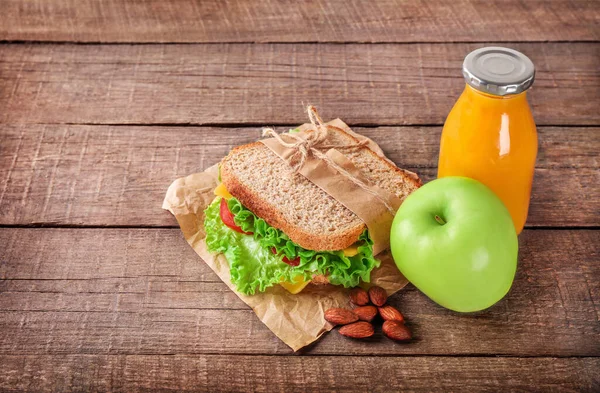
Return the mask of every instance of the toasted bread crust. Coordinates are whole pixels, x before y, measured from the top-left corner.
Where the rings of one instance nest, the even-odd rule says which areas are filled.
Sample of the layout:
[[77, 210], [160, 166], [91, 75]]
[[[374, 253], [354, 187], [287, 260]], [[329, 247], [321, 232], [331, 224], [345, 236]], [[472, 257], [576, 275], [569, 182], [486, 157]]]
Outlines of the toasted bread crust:
[[[284, 232], [291, 240], [305, 249], [319, 251], [329, 251], [340, 250], [349, 247], [358, 240], [358, 238], [366, 228], [365, 224], [358, 225], [349, 229], [340, 234], [326, 236], [320, 235], [314, 235], [303, 230], [293, 223], [286, 220], [284, 216], [278, 211], [276, 206], [272, 206], [249, 188], [244, 186], [235, 175], [229, 171], [227, 165], [221, 165], [221, 179], [229, 192], [251, 211], [259, 217], [263, 219], [270, 225]], [[268, 148], [260, 142], [256, 142], [249, 144], [234, 148], [233, 151], [255, 147]]]

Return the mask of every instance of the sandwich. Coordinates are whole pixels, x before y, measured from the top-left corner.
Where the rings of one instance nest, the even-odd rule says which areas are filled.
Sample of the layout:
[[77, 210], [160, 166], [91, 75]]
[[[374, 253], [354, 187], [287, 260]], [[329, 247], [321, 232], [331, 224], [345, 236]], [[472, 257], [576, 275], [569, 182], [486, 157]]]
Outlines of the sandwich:
[[[262, 143], [256, 142], [234, 148], [220, 163], [220, 183], [215, 190], [215, 198], [205, 211], [206, 244], [209, 251], [224, 254], [229, 264], [231, 279], [238, 292], [249, 295], [264, 291], [271, 286], [281, 285], [294, 295], [309, 285], [333, 284], [348, 288], [358, 286], [361, 282], [369, 282], [372, 270], [380, 265], [373, 252], [373, 243], [366, 225], [357, 215], [294, 169], [290, 165]], [[401, 169], [363, 144], [359, 147], [343, 153], [368, 181], [403, 200], [421, 185], [419, 178], [410, 172]], [[354, 135], [340, 128], [329, 126], [322, 152], [327, 152], [327, 145], [343, 143], [356, 145], [360, 143]]]

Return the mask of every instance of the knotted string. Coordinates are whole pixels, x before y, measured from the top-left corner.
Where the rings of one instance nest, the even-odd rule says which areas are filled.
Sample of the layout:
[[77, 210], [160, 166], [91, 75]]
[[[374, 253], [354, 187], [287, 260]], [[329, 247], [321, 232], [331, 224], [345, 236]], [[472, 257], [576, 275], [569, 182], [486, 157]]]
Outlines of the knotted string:
[[[390, 212], [393, 216], [397, 211], [388, 202], [388, 201], [376, 192], [372, 190], [370, 186], [362, 181], [338, 164], [327, 155], [321, 152], [317, 147], [321, 149], [333, 149], [347, 151], [356, 151], [364, 146], [369, 142], [366, 139], [361, 142], [343, 145], [327, 145], [323, 144], [328, 135], [328, 129], [330, 125], [324, 124], [315, 107], [310, 104], [307, 108], [309, 119], [315, 131], [310, 133], [305, 133], [305, 139], [294, 133], [279, 134], [271, 128], [265, 128], [262, 133], [263, 137], [272, 137], [285, 147], [295, 151], [290, 158], [290, 165], [294, 173], [298, 172], [303, 166], [310, 153], [325, 162], [343, 176], [371, 195], [380, 200]], [[283, 139], [282, 135], [289, 139], [293, 139], [293, 142], [288, 142]], [[291, 165], [293, 160], [298, 160], [295, 164]]]

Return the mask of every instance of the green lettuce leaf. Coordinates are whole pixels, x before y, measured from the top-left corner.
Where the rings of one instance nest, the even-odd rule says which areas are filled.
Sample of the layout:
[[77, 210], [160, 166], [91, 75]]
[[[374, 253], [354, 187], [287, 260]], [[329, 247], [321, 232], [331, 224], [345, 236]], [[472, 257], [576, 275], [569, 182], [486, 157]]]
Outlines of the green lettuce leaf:
[[[328, 275], [328, 279], [332, 284], [347, 287], [357, 286], [360, 281], [369, 282], [372, 269], [379, 266], [379, 261], [374, 258], [372, 251], [372, 243], [366, 230], [359, 238], [358, 254], [347, 258], [342, 251], [319, 251], [307, 250], [294, 243], [281, 231], [271, 226], [248, 210], [235, 197], [228, 200], [228, 207], [233, 214], [235, 222], [246, 232], [252, 232], [252, 235], [246, 235], [235, 231], [223, 224], [219, 214], [220, 198], [216, 198], [205, 211], [206, 241], [209, 251], [224, 254], [229, 262], [232, 281], [240, 293], [253, 294], [257, 291], [262, 292], [267, 288], [283, 281], [294, 282], [299, 276], [308, 281], [316, 274]], [[290, 260], [300, 257], [300, 263], [295, 268], [281, 261], [285, 255]]]

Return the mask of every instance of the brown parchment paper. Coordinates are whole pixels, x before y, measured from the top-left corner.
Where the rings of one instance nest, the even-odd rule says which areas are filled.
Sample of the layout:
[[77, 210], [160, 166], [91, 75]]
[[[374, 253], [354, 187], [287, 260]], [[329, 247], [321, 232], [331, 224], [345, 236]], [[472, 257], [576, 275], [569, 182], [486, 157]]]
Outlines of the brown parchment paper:
[[[341, 152], [331, 147], [324, 155], [341, 169], [346, 172], [347, 176], [341, 174], [328, 163], [312, 154], [308, 154], [303, 164], [298, 171], [311, 182], [320, 188], [355, 214], [366, 224], [370, 237], [373, 242], [373, 252], [375, 256], [390, 247], [390, 231], [395, 212], [401, 206], [401, 200], [397, 196], [367, 180], [359, 169]], [[274, 138], [269, 138], [260, 141], [291, 166], [297, 150], [284, 145]], [[298, 133], [293, 133], [294, 137], [306, 140], [308, 134], [302, 130]], [[279, 138], [292, 144], [295, 140], [285, 140], [291, 138], [290, 134], [280, 134]], [[359, 186], [348, 177], [349, 176], [362, 182], [363, 186]], [[387, 209], [386, 203], [392, 208], [393, 212]]]
[[[185, 239], [196, 252], [237, 296], [250, 306], [262, 322], [278, 337], [295, 351], [315, 341], [325, 332], [331, 330], [332, 325], [324, 320], [324, 311], [332, 307], [350, 307], [347, 288], [330, 285], [310, 285], [299, 294], [293, 295], [278, 285], [267, 289], [264, 293], [248, 296], [237, 292], [230, 279], [228, 262], [222, 254], [213, 254], [208, 251], [205, 241], [204, 220], [204, 210], [216, 198], [213, 192], [218, 183], [218, 165], [214, 165], [203, 172], [197, 173], [175, 180], [168, 189], [162, 207], [172, 213], [178, 221]], [[407, 281], [397, 269], [388, 251], [384, 251], [377, 256], [382, 265], [372, 271], [370, 284], [364, 286], [378, 285], [384, 288], [389, 295], [399, 290], [406, 285]], [[371, 140], [368, 146], [382, 156], [381, 149]]]

